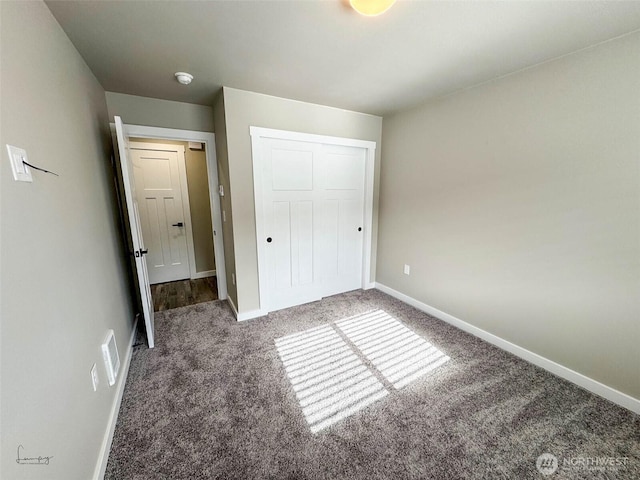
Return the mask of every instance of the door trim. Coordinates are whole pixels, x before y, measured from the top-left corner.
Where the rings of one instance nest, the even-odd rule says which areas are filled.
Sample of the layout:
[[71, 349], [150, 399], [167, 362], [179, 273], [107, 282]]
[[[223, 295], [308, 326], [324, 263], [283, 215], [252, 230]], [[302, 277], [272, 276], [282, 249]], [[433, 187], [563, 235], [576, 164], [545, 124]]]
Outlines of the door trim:
[[216, 269], [212, 270], [197, 272], [192, 278], [192, 280], [206, 278], [213, 276], [216, 276]]
[[195, 249], [193, 235], [188, 189], [186, 170], [186, 160], [185, 149], [183, 145], [161, 144], [148, 143], [137, 141], [129, 141], [130, 150], [138, 150], [176, 152], [178, 157], [178, 168], [185, 227], [187, 238], [187, 252], [189, 271], [189, 278], [194, 280], [197, 273], [195, 258]]
[[264, 220], [262, 177], [262, 154], [261, 143], [262, 139], [273, 139], [326, 144], [362, 148], [366, 150], [365, 167], [364, 210], [363, 263], [361, 282], [361, 288], [370, 289], [375, 285], [371, 278], [371, 263], [373, 230], [373, 209], [376, 142], [372, 141], [272, 129], [254, 126], [250, 126], [252, 153], [256, 235], [260, 305], [259, 311], [263, 315], [268, 313], [267, 270], [265, 266], [266, 256]]
[[165, 140], [194, 141], [204, 143], [205, 147], [211, 208], [212, 222], [214, 232], [214, 253], [216, 265], [218, 293], [219, 300], [227, 300], [227, 290], [223, 235], [222, 234], [222, 222], [220, 200], [218, 193], [218, 166], [214, 133], [146, 126], [125, 124], [125, 132], [132, 137], [151, 138]]

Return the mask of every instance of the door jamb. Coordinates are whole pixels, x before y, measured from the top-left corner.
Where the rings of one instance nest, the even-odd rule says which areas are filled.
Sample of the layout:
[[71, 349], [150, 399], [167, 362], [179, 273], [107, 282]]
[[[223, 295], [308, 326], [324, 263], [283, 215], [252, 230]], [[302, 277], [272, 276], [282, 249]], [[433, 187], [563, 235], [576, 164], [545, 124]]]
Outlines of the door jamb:
[[224, 244], [222, 232], [222, 222], [220, 200], [218, 193], [218, 164], [217, 160], [214, 133], [206, 132], [137, 125], [125, 124], [125, 133], [131, 137], [165, 140], [192, 141], [204, 143], [207, 166], [212, 222], [214, 233], [214, 253], [216, 265], [216, 277], [218, 289], [218, 296], [220, 300], [225, 300], [227, 296], [226, 272], [224, 252]]
[[376, 141], [372, 141], [272, 129], [254, 126], [250, 126], [252, 153], [257, 251], [259, 285], [260, 309], [261, 315], [266, 315], [268, 311], [267, 279], [265, 266], [266, 256], [265, 246], [263, 241], [265, 237], [263, 216], [264, 212], [262, 200], [262, 159], [263, 153], [261, 139], [271, 139], [288, 140], [344, 146], [358, 147], [366, 150], [365, 165], [364, 210], [364, 226], [362, 276], [361, 285], [363, 289], [374, 288], [375, 283], [371, 281], [371, 265], [373, 230], [373, 203]]

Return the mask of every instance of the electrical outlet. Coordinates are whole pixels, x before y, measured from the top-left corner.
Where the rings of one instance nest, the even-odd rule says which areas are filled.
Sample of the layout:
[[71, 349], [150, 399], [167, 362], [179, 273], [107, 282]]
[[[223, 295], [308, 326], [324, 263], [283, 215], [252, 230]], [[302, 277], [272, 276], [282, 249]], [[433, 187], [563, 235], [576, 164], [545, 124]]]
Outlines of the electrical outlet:
[[406, 264], [404, 266], [404, 274], [406, 275], [410, 275], [410, 266]]
[[96, 364], [94, 363], [91, 369], [91, 376], [94, 393], [96, 391], [99, 384], [99, 378], [98, 376]]

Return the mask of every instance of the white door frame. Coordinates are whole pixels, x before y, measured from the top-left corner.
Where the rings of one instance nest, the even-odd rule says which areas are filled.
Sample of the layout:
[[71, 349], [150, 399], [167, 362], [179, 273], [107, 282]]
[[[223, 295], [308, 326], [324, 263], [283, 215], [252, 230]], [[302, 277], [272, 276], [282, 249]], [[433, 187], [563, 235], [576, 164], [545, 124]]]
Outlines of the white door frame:
[[365, 183], [364, 192], [364, 222], [362, 276], [361, 286], [364, 290], [374, 288], [375, 283], [371, 281], [371, 267], [373, 212], [373, 200], [376, 142], [371, 141], [304, 133], [250, 126], [250, 131], [252, 146], [253, 174], [255, 210], [257, 254], [258, 262], [260, 310], [263, 315], [268, 313], [268, 285], [266, 262], [266, 253], [264, 223], [263, 189], [262, 160], [263, 151], [261, 147], [261, 139], [277, 139], [345, 146], [362, 148], [366, 150]]
[[191, 141], [205, 143], [205, 148], [212, 220], [212, 224], [214, 232], [214, 252], [216, 267], [216, 276], [219, 300], [223, 300], [227, 298], [226, 272], [222, 228], [220, 199], [218, 193], [218, 167], [215, 144], [215, 134], [208, 132], [194, 131], [125, 124], [125, 132], [129, 137], [150, 138], [164, 140]]

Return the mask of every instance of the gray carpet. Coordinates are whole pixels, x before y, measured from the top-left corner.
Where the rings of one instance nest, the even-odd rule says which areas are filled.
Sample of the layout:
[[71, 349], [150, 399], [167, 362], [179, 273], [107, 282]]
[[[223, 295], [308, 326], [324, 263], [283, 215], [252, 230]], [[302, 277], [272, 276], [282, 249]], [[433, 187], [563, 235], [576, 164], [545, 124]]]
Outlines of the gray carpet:
[[[227, 304], [217, 301], [156, 313], [156, 348], [135, 347], [105, 478], [123, 480], [154, 479], [438, 479], [636, 479], [640, 478], [640, 417], [375, 290], [350, 292], [243, 323], [236, 323]], [[450, 358], [400, 389], [396, 389], [339, 329], [333, 328], [388, 393], [346, 417], [312, 434], [275, 342], [279, 339], [380, 308]], [[560, 463], [556, 472], [544, 477], [536, 467], [536, 460], [542, 453], [553, 453]], [[593, 467], [594, 457], [615, 463]]]

